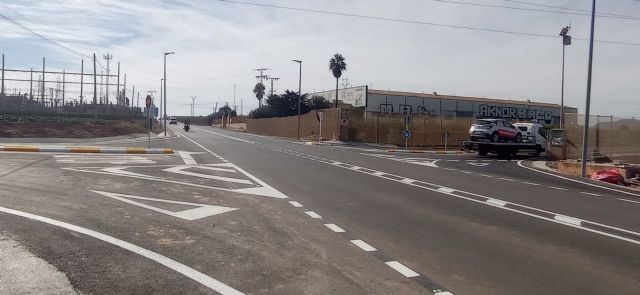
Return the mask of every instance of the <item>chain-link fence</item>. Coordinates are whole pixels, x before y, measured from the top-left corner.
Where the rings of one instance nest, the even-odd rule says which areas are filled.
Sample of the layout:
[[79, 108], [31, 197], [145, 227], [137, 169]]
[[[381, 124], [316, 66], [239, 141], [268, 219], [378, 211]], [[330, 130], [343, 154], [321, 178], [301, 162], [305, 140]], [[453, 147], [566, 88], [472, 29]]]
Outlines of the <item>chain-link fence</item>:
[[[627, 163], [640, 163], [640, 120], [633, 118], [623, 118], [611, 116], [605, 116], [593, 115], [589, 117], [589, 137], [587, 158], [590, 160], [602, 160], [621, 161]], [[582, 146], [585, 115], [575, 114], [565, 114], [565, 131], [567, 139], [567, 156], [571, 159], [580, 159], [582, 154]]]

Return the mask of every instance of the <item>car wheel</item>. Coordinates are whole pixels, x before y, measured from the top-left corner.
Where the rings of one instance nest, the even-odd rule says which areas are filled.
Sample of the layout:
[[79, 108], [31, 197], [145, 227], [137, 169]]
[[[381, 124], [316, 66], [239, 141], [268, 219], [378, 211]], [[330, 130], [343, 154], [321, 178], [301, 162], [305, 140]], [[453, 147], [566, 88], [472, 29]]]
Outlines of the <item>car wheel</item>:
[[491, 136], [491, 141], [494, 142], [498, 142], [500, 138], [499, 137], [498, 133], [496, 132], [494, 132]]
[[517, 143], [521, 143], [522, 141], [522, 135], [519, 133], [518, 133], [515, 138], [515, 142]]

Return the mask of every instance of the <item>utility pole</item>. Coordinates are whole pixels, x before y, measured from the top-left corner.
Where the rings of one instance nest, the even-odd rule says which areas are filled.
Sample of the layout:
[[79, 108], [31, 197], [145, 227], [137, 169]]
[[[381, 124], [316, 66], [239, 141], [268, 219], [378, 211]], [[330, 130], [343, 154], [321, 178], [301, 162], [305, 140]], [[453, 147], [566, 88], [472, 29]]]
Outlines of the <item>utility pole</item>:
[[32, 92], [33, 88], [32, 86], [33, 82], [33, 68], [31, 68], [30, 73], [30, 85], [29, 96], [29, 100], [33, 101], [33, 96]]
[[116, 101], [117, 99], [116, 105], [120, 106], [121, 105], [122, 105], [119, 88], [120, 84], [119, 85], [120, 79], [120, 62], [118, 62], [117, 65], [117, 75], [116, 94]]
[[139, 107], [139, 90], [137, 93], [137, 98], [136, 107], [140, 108]]
[[301, 121], [300, 123], [301, 111], [301, 79], [302, 65], [302, 61], [300, 60], [291, 60], [299, 64], [299, 87], [298, 92], [297, 113], [297, 139], [300, 140], [300, 127]]
[[81, 72], [80, 79], [81, 77], [80, 86], [80, 105], [82, 105], [83, 101], [83, 83], [84, 71], [83, 73], [84, 67], [84, 61], [82, 58], [81, 63]]
[[132, 97], [130, 101], [131, 107], [133, 107], [133, 100], [135, 97], [135, 85], [133, 85], [132, 93]]
[[259, 73], [259, 75], [255, 77], [261, 82], [263, 82], [263, 80], [269, 78], [269, 76], [264, 74], [264, 71], [271, 70], [268, 68], [257, 68], [259, 69], [254, 69], [254, 71], [258, 71]]
[[65, 105], [65, 78], [66, 76], [65, 71], [63, 68], [63, 73], [62, 90], [62, 107], [66, 106]]
[[42, 77], [41, 94], [41, 101], [44, 107], [45, 104], [45, 57], [43, 57], [42, 72]]
[[109, 102], [109, 86], [110, 76], [109, 78], [110, 70], [110, 60], [114, 57], [110, 54], [108, 53], [102, 56], [107, 61], [107, 65], [106, 74], [107, 74], [106, 79], [107, 77], [106, 86], [106, 92], [105, 103], [108, 104]]
[[[164, 79], [162, 77], [161, 81], [160, 94], [160, 102], [161, 100], [160, 109], [162, 110], [163, 92], [163, 83]], [[160, 111], [161, 115], [162, 113], [162, 111]]]
[[236, 110], [236, 84], [234, 83], [233, 101], [234, 106], [234, 110]]
[[4, 81], [5, 79], [5, 56], [6, 55], [2, 54], [2, 66], [1, 81], [1, 85], [0, 94], [4, 95], [5, 93]]
[[585, 114], [583, 134], [583, 141], [581, 163], [581, 177], [585, 179], [586, 175], [588, 146], [588, 136], [590, 108], [591, 88], [592, 70], [593, 50], [594, 36], [595, 22], [595, 18], [596, 0], [592, 0], [591, 23], [589, 45], [588, 73], [587, 78], [587, 86], [586, 101]]
[[124, 79], [122, 95], [121, 99], [122, 101], [122, 106], [125, 106], [126, 108], [126, 81], [127, 81], [126, 77], [126, 73], [124, 73]]
[[94, 52], [93, 57], [93, 78], [94, 82], [93, 93], [94, 94], [93, 99], [94, 119], [95, 121], [97, 118], [97, 86], [96, 67], [96, 56]]
[[273, 96], [274, 92], [273, 82], [274, 80], [278, 80], [281, 78], [273, 77], [267, 77], [268, 81], [269, 79], [271, 83], [270, 96]]
[[194, 114], [194, 108], [196, 96], [191, 96], [192, 101], [191, 108], [191, 115], [193, 118]]
[[[174, 54], [176, 53], [174, 52], [165, 52], [163, 53], [164, 61], [163, 59], [164, 77], [164, 111], [163, 116], [165, 120], [164, 121], [164, 135], [166, 138], [166, 133], [167, 127], [166, 128], [167, 121], [166, 123], [167, 113], [167, 96], [166, 85], [167, 81], [166, 72], [166, 59], [167, 55]], [[162, 99], [161, 102], [162, 104]]]
[[563, 129], [564, 127], [564, 91], [565, 69], [565, 47], [571, 44], [571, 37], [568, 33], [571, 27], [566, 25], [561, 31], [559, 35], [563, 38], [562, 55], [562, 66], [561, 89], [561, 96], [560, 119], [560, 128]]
[[244, 115], [243, 114], [243, 100], [241, 97], [240, 112], [240, 116]]

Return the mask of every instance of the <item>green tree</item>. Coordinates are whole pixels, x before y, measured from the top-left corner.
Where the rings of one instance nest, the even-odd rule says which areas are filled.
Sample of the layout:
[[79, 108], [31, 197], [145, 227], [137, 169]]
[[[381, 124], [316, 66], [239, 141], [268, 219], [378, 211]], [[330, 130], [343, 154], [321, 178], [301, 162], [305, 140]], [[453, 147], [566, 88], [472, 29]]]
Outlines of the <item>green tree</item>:
[[321, 96], [313, 96], [308, 102], [308, 106], [310, 110], [325, 109], [330, 108], [330, 101], [325, 98]]
[[259, 100], [259, 106], [263, 105], [261, 103], [265, 93], [265, 89], [266, 89], [263, 83], [262, 82], [258, 82], [255, 86], [253, 90], [253, 92], [258, 100]]
[[[269, 108], [271, 108], [277, 116], [290, 116], [297, 115], [298, 96], [297, 92], [286, 90], [284, 94], [280, 95], [273, 95], [268, 97], [266, 102]], [[301, 114], [306, 114], [309, 110], [307, 102], [307, 94], [301, 95]]]
[[337, 109], [338, 105], [338, 87], [339, 79], [341, 76], [343, 71], [346, 71], [347, 67], [347, 65], [345, 62], [345, 58], [339, 53], [337, 53], [330, 59], [329, 64], [329, 69], [332, 73], [333, 75], [336, 79], [336, 89], [335, 106]]

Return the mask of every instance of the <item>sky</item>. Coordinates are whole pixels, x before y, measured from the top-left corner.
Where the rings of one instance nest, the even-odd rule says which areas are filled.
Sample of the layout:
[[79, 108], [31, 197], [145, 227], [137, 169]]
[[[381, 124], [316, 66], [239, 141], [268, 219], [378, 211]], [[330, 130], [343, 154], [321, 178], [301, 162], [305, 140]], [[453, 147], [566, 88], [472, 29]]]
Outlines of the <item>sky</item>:
[[[42, 57], [46, 57], [48, 70], [80, 71], [81, 59], [85, 59], [85, 71], [93, 71], [89, 56], [95, 53], [99, 58], [98, 72], [106, 68], [105, 53], [114, 55], [110, 67], [113, 74], [119, 61], [122, 75], [127, 74], [127, 97], [134, 87], [142, 98], [150, 91], [159, 91], [163, 70], [163, 52], [176, 52], [167, 57], [167, 95], [169, 115], [188, 115], [195, 96], [195, 115], [210, 115], [215, 105], [234, 104], [234, 83], [237, 111], [246, 114], [259, 104], [252, 91], [256, 81], [256, 68], [270, 68], [265, 74], [279, 78], [274, 84], [277, 93], [298, 88], [298, 64], [291, 59], [302, 60], [302, 93], [335, 89], [335, 80], [328, 68], [329, 59], [337, 52], [346, 58], [347, 68], [342, 77], [352, 86], [368, 85], [374, 89], [447, 94], [560, 103], [561, 88], [562, 42], [558, 34], [563, 26], [570, 25], [574, 43], [566, 47], [565, 104], [585, 111], [590, 21], [589, 13], [591, 4], [590, 0], [393, 0], [241, 0], [245, 4], [215, 0], [173, 1], [57, 0], [0, 0], [0, 13], [75, 52], [65, 49], [0, 18], [0, 41], [7, 68], [42, 69]], [[591, 114], [640, 118], [640, 0], [608, 0], [598, 2], [597, 11], [608, 14], [596, 18], [595, 40], [620, 42], [625, 44], [596, 42], [594, 46]], [[262, 4], [411, 21], [401, 22], [251, 5], [246, 3]], [[466, 29], [469, 27], [532, 34], [527, 35]], [[80, 96], [78, 89], [70, 89], [67, 98]], [[539, 5], [560, 6], [574, 10], [562, 10]], [[15, 81], [6, 88], [23, 89]], [[530, 9], [520, 10], [496, 7], [490, 5]], [[110, 89], [112, 99], [116, 90]]]

